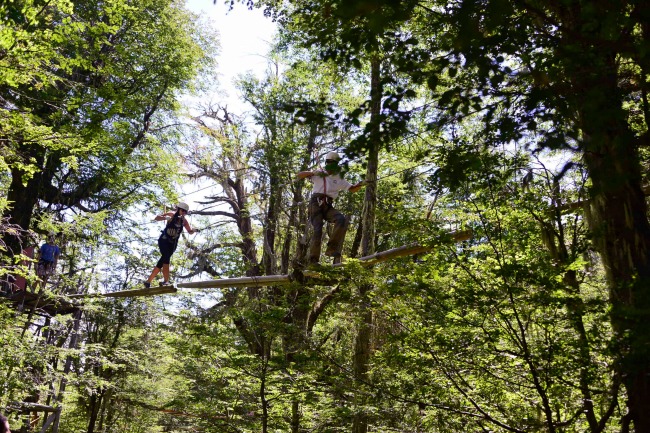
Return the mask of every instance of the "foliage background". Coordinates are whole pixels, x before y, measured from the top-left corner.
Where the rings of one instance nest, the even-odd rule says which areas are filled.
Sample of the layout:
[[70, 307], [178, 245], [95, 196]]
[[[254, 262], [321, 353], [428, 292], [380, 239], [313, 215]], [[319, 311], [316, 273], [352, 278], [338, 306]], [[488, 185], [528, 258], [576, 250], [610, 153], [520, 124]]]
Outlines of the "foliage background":
[[[201, 235], [184, 238], [172, 262], [177, 281], [281, 274], [291, 276], [288, 285], [180, 292], [173, 296], [86, 299], [75, 313], [54, 315], [14, 303], [0, 302], [0, 409], [9, 414], [13, 430], [38, 431], [47, 419], [26, 408], [25, 402], [61, 408], [61, 417], [49, 429], [62, 432], [290, 431], [515, 432], [644, 432], [644, 387], [637, 380], [650, 364], [644, 348], [646, 241], [647, 210], [641, 184], [645, 178], [648, 107], [647, 8], [636, 2], [608, 6], [597, 2], [392, 2], [340, 1], [248, 2], [278, 21], [279, 30], [265, 76], [241, 75], [236, 84], [249, 111], [237, 112], [215, 101], [218, 39], [213, 30], [176, 1], [42, 2], [25, 0], [0, 5], [0, 153], [2, 288], [8, 298], [13, 276], [28, 276], [28, 290], [45, 299], [75, 302], [67, 295], [105, 293], [137, 288], [156, 260], [157, 229], [142, 219], [181, 198], [178, 185], [192, 180], [202, 193], [190, 219]], [[305, 279], [306, 252], [311, 234], [307, 212], [310, 184], [294, 180], [296, 172], [318, 168], [326, 151], [344, 154], [346, 179], [370, 181], [367, 193], [341, 195], [335, 205], [350, 218], [341, 269], [318, 268], [322, 280]], [[54, 231], [63, 251], [57, 274], [41, 291], [22, 249]], [[425, 252], [367, 267], [357, 260], [369, 242], [377, 252], [415, 243], [429, 247]], [[472, 238], [456, 242], [451, 233], [471, 230]]]

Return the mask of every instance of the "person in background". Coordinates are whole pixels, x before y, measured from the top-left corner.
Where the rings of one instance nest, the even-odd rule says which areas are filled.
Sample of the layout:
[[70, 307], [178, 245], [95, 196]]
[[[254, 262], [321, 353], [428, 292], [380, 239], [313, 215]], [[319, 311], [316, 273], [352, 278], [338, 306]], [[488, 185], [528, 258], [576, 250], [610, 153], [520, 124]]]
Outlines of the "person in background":
[[176, 206], [175, 212], [169, 212], [159, 215], [154, 218], [157, 221], [169, 220], [168, 221], [158, 240], [158, 244], [161, 255], [161, 257], [148, 278], [144, 283], [145, 288], [151, 287], [151, 283], [161, 270], [163, 274], [163, 281], [160, 286], [170, 285], [170, 260], [177, 247], [178, 241], [184, 227], [190, 235], [199, 231], [191, 228], [189, 223], [185, 218], [190, 209], [187, 203], [179, 202]]
[[39, 250], [39, 260], [37, 266], [37, 275], [41, 280], [41, 288], [44, 288], [50, 276], [54, 274], [56, 270], [56, 268], [60, 254], [60, 248], [56, 245], [54, 234], [50, 234], [47, 239], [46, 243], [43, 244]]
[[10, 428], [8, 421], [8, 420], [4, 415], [0, 414], [0, 433], [11, 433]]
[[311, 264], [319, 263], [323, 231], [324, 221], [334, 224], [331, 236], [327, 244], [325, 255], [333, 258], [335, 263], [340, 262], [341, 248], [346, 232], [346, 217], [332, 206], [340, 191], [357, 192], [366, 183], [362, 181], [353, 185], [341, 177], [339, 164], [341, 157], [337, 152], [328, 152], [325, 158], [325, 170], [300, 172], [296, 175], [298, 179], [310, 178], [313, 184], [313, 189], [309, 207], [310, 220], [314, 230], [310, 246], [309, 260]]

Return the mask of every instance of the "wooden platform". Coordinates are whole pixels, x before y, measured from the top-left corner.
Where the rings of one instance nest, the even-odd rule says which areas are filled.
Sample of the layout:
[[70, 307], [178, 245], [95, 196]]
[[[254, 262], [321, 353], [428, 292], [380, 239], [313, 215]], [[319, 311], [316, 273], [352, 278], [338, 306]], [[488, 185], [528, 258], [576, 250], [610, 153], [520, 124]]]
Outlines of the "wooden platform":
[[79, 309], [79, 305], [58, 296], [41, 296], [30, 291], [23, 290], [19, 290], [10, 294], [0, 297], [0, 301], [10, 302], [16, 310], [28, 312], [33, 309], [37, 314], [45, 314], [51, 316], [74, 313]]

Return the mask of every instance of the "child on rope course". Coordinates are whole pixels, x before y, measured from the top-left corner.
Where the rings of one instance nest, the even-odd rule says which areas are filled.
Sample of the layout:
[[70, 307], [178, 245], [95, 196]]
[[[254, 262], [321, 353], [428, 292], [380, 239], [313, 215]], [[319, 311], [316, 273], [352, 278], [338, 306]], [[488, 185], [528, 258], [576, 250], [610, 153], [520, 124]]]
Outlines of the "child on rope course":
[[170, 285], [170, 259], [177, 247], [178, 241], [184, 227], [190, 235], [199, 231], [198, 229], [192, 229], [185, 217], [189, 211], [189, 205], [180, 201], [176, 206], [175, 212], [169, 212], [159, 215], [154, 218], [157, 221], [168, 220], [167, 224], [158, 240], [158, 244], [161, 255], [161, 257], [148, 278], [144, 283], [144, 288], [151, 288], [151, 283], [161, 270], [163, 274], [163, 281], [160, 286]]
[[325, 170], [300, 172], [296, 175], [298, 179], [310, 178], [313, 184], [313, 189], [309, 207], [310, 220], [314, 230], [314, 234], [311, 240], [310, 251], [310, 263], [315, 264], [319, 262], [323, 231], [324, 221], [334, 224], [332, 234], [327, 244], [325, 255], [333, 258], [335, 263], [340, 262], [342, 244], [345, 236], [346, 228], [346, 219], [344, 215], [333, 207], [333, 202], [341, 191], [357, 192], [365, 185], [363, 181], [353, 185], [341, 177], [339, 164], [341, 157], [337, 152], [328, 152], [325, 158]]

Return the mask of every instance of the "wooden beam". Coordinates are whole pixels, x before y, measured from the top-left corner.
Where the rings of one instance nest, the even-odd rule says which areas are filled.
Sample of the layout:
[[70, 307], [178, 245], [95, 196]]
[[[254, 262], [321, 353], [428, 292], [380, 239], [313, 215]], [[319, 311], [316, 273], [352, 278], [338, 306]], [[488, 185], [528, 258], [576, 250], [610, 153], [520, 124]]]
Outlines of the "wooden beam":
[[8, 409], [19, 412], [23, 413], [38, 412], [50, 412], [55, 413], [60, 410], [59, 408], [41, 404], [28, 402], [13, 402], [8, 405]]
[[[363, 266], [369, 266], [399, 257], [409, 256], [430, 251], [438, 245], [428, 246], [423, 246], [416, 243], [380, 252], [357, 259], [361, 261]], [[455, 232], [450, 233], [449, 235], [454, 241], [459, 242], [467, 240], [472, 237], [472, 232], [470, 229], [465, 231]], [[336, 267], [342, 266], [342, 264], [332, 265]]]
[[25, 290], [19, 290], [5, 295], [7, 301], [12, 303], [14, 308], [27, 313], [33, 309], [35, 314], [53, 316], [61, 314], [75, 313], [78, 309], [78, 305], [69, 302], [63, 297], [56, 295], [48, 295], [35, 293]]
[[291, 280], [290, 275], [271, 275], [269, 276], [245, 277], [219, 279], [204, 281], [181, 283], [177, 284], [177, 287], [182, 288], [219, 288], [242, 287], [258, 287], [288, 284]]
[[55, 412], [48, 416], [40, 431], [40, 433], [46, 433], [49, 428], [50, 425], [54, 422], [60, 417], [61, 409], [62, 408], [58, 407], [56, 412]]
[[177, 288], [171, 284], [166, 286], [161, 286], [148, 288], [136, 289], [121, 291], [106, 293], [78, 294], [66, 295], [70, 298], [86, 298], [93, 297], [116, 298], [130, 297], [147, 296], [151, 296], [160, 294], [177, 293]]

